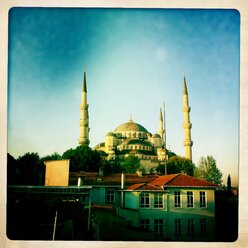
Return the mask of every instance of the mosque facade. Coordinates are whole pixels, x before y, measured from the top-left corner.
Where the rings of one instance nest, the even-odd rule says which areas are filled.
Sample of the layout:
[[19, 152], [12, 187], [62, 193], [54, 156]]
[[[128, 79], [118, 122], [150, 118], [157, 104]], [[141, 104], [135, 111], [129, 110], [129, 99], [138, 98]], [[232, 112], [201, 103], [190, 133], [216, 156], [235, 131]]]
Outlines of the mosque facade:
[[[111, 161], [128, 157], [133, 155], [139, 158], [142, 170], [146, 173], [153, 172], [159, 164], [165, 164], [169, 157], [176, 155], [176, 154], [166, 148], [166, 140], [165, 109], [162, 114], [162, 110], [160, 107], [160, 111], [158, 123], [159, 128], [157, 133], [152, 134], [142, 125], [133, 121], [131, 117], [129, 121], [120, 125], [114, 130], [112, 132], [108, 132], [105, 136], [105, 140], [94, 147], [94, 149], [105, 152], [107, 156], [106, 159]], [[191, 139], [191, 129], [192, 125], [190, 122], [190, 111], [187, 86], [185, 77], [184, 76], [183, 87], [183, 110], [184, 120], [183, 124], [184, 134], [184, 140], [183, 144], [185, 148], [185, 152], [184, 157], [192, 160], [192, 147], [193, 143]], [[83, 87], [82, 92], [82, 101], [80, 106], [81, 112], [79, 145], [89, 145], [90, 140], [89, 139], [89, 106], [87, 100], [86, 71], [84, 71]]]

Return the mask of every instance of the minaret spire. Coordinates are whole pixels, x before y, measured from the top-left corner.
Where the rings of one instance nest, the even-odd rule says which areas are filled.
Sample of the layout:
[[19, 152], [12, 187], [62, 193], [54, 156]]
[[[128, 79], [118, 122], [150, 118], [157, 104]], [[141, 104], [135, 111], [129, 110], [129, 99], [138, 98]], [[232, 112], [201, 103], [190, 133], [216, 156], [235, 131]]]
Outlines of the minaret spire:
[[163, 124], [164, 126], [163, 119], [162, 109], [160, 107], [159, 125], [159, 128], [158, 133], [161, 137], [163, 141], [164, 139], [164, 128]]
[[165, 102], [163, 102], [163, 106], [164, 118], [164, 144], [166, 150], [166, 122], [165, 109]]
[[87, 93], [87, 89], [86, 80], [86, 66], [84, 66], [84, 76], [83, 83], [83, 87], [82, 91]]
[[191, 139], [191, 129], [192, 125], [190, 122], [190, 115], [189, 115], [191, 108], [189, 107], [188, 98], [188, 94], [186, 80], [185, 76], [184, 75], [183, 90], [183, 106], [184, 120], [183, 124], [184, 134], [184, 141], [185, 153], [185, 157], [191, 160], [192, 160], [192, 147], [193, 143]]
[[86, 67], [84, 67], [84, 74], [82, 92], [82, 101], [80, 105], [81, 112], [80, 127], [80, 131], [79, 144], [82, 145], [89, 145], [89, 130], [90, 132], [89, 125], [89, 117], [88, 108], [89, 106], [87, 102], [87, 93], [86, 74]]

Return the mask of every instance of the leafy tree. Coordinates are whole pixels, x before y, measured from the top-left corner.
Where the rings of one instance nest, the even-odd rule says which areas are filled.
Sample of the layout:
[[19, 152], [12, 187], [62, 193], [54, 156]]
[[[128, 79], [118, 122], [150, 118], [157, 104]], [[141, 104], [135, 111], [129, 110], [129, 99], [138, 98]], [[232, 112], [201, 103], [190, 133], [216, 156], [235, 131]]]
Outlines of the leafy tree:
[[139, 158], [135, 157], [137, 156], [131, 155], [127, 157], [126, 157], [121, 164], [122, 168], [122, 172], [127, 173], [134, 173], [138, 170], [140, 166], [140, 162]]
[[86, 145], [81, 145], [83, 146], [79, 146], [74, 149], [70, 149], [64, 152], [62, 156], [62, 159], [70, 159], [70, 171], [98, 171], [101, 166], [101, 158], [100, 154], [96, 151], [91, 149], [90, 147]]
[[19, 184], [20, 176], [20, 174], [17, 161], [16, 160], [13, 156], [8, 153], [7, 154], [7, 183], [8, 185], [12, 185]]
[[230, 192], [231, 192], [232, 188], [231, 190], [231, 177], [229, 173], [227, 180], [227, 191]]
[[216, 161], [212, 156], [207, 156], [206, 158], [202, 157], [201, 157], [197, 167], [196, 168], [195, 173], [195, 177], [206, 180], [215, 184], [220, 185], [221, 185], [222, 181], [222, 172], [217, 168]]
[[46, 156], [41, 158], [41, 161], [47, 161], [54, 160], [58, 160], [62, 159], [62, 157], [59, 153], [55, 152], [53, 154], [49, 155]]
[[42, 164], [40, 162], [40, 158], [38, 154], [39, 153], [27, 153], [22, 156], [19, 156], [17, 160], [18, 165], [17, 166], [19, 170], [20, 176], [20, 184], [31, 185], [35, 185], [39, 184], [39, 174], [42, 168]]
[[[190, 160], [186, 158], [178, 156], [173, 156], [169, 158], [166, 165], [167, 170], [167, 174], [173, 174], [185, 172], [187, 175], [193, 176], [195, 168], [195, 167], [194, 163]], [[162, 165], [159, 165], [157, 169], [160, 173], [164, 174], [165, 172], [165, 165], [161, 164]]]
[[104, 172], [109, 173], [119, 173], [123, 172], [123, 168], [122, 164], [124, 160], [119, 158], [117, 158], [113, 160], [106, 160], [105, 159], [103, 168]]

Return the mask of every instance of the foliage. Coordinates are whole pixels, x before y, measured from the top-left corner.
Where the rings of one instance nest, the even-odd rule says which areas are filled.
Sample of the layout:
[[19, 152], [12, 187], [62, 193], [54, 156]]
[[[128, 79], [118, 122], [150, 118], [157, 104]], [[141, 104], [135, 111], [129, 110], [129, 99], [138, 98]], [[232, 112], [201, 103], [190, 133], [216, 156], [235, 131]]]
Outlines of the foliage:
[[231, 192], [232, 188], [231, 187], [231, 177], [229, 173], [227, 180], [227, 188], [228, 192]]
[[59, 153], [55, 152], [53, 154], [49, 155], [46, 156], [41, 158], [41, 161], [47, 161], [56, 160], [60, 160], [62, 157]]
[[74, 149], [70, 149], [64, 152], [62, 156], [62, 159], [70, 159], [70, 171], [98, 171], [101, 166], [101, 158], [100, 154], [96, 151], [91, 149], [90, 147], [86, 145], [81, 145], [83, 146], [79, 146]]
[[40, 174], [44, 169], [44, 165], [41, 164], [40, 158], [38, 153], [27, 153], [22, 156], [19, 156], [17, 160], [17, 169], [20, 177], [19, 178], [19, 183], [22, 184], [35, 185], [40, 184]]
[[[178, 156], [173, 156], [168, 159], [166, 166], [167, 170], [167, 174], [173, 174], [185, 172], [187, 175], [193, 176], [195, 168], [195, 167], [194, 163], [190, 160], [186, 158]], [[160, 164], [157, 168], [157, 171], [163, 174], [165, 173], [165, 166], [164, 164]]]
[[197, 167], [196, 166], [195, 174], [194, 172], [195, 177], [206, 180], [215, 184], [220, 185], [221, 185], [222, 181], [222, 172], [217, 168], [216, 161], [212, 156], [207, 156], [206, 158], [202, 157], [201, 157]]
[[123, 168], [122, 165], [123, 159], [117, 158], [113, 160], [104, 160], [103, 165], [104, 163], [103, 168], [104, 172], [109, 173], [119, 173], [123, 172]]
[[125, 173], [137, 173], [135, 172], [139, 169], [140, 165], [140, 161], [139, 158], [135, 157], [137, 156], [131, 155], [127, 157], [126, 157], [121, 164], [122, 168], [122, 172]]

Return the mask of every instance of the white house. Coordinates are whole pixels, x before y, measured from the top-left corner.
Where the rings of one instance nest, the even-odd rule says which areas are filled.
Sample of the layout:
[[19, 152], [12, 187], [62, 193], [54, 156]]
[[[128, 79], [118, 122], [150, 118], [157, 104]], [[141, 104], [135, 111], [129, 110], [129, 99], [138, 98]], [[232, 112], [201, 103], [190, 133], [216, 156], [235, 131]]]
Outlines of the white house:
[[118, 214], [135, 227], [139, 227], [153, 231], [155, 234], [155, 238], [162, 240], [189, 241], [211, 241], [215, 240], [215, 203], [214, 192], [217, 186], [209, 182], [202, 180], [183, 174], [173, 174], [159, 177], [147, 183], [137, 183], [132, 185], [121, 191], [123, 195], [122, 205], [119, 209]]

